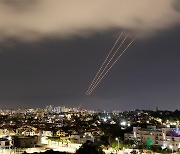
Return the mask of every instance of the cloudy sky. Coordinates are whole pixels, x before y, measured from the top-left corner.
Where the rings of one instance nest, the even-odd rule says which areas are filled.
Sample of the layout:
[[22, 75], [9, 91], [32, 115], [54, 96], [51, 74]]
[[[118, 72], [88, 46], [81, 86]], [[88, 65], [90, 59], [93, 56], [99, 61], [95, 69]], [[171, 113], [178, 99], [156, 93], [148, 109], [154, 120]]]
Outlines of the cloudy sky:
[[[180, 4], [179, 0], [132, 0], [111, 1], [95, 0], [79, 0], [75, 1], [59, 0], [30, 0], [26, 1], [22, 0], [0, 0], [0, 73], [0, 108], [6, 108], [29, 107], [44, 107], [50, 104], [55, 106], [62, 105], [73, 107], [81, 105], [84, 108], [117, 109], [121, 110], [141, 108], [142, 109], [155, 109], [156, 106], [162, 109], [179, 109], [180, 95], [180, 73], [179, 69], [180, 63], [180, 39]], [[85, 93], [96, 72], [100, 66], [119, 34], [124, 28], [131, 34], [138, 34], [138, 37], [132, 45], [97, 88], [92, 95], [86, 97]]]

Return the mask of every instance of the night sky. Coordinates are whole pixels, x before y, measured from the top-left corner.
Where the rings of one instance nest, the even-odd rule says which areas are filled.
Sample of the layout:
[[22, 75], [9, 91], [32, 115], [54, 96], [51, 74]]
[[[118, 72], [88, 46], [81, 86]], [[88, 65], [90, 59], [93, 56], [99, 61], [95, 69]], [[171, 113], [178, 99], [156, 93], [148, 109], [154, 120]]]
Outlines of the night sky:
[[[59, 30], [60, 35], [51, 35], [47, 34], [37, 38], [32, 37], [27, 39], [18, 35], [18, 30], [14, 33], [5, 33], [1, 32], [4, 27], [0, 23], [0, 32], [3, 34], [0, 42], [0, 108], [44, 107], [48, 105], [58, 106], [77, 107], [81, 106], [82, 108], [91, 109], [120, 110], [147, 109], [155, 109], [155, 108], [172, 110], [179, 109], [180, 99], [180, 24], [176, 23], [166, 28], [160, 28], [148, 30], [146, 37], [143, 31], [142, 37], [138, 38], [118, 62], [90, 96], [86, 96], [85, 93], [93, 78], [112, 46], [122, 29], [114, 26], [106, 28], [99, 28], [94, 31], [88, 31], [89, 27], [80, 34], [79, 29], [77, 35], [73, 30], [73, 35], [69, 35], [63, 38]], [[149, 36], [149, 31], [152, 31], [152, 36]], [[178, 6], [175, 11], [179, 11]], [[86, 32], [86, 35], [81, 34]], [[23, 35], [29, 34], [29, 32]]]

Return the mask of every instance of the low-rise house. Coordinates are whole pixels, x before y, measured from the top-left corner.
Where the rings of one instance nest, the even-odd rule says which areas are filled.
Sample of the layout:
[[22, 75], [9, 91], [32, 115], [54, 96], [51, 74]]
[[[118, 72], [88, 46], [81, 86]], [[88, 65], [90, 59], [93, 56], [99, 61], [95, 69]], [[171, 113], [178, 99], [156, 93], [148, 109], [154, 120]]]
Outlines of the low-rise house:
[[12, 145], [12, 140], [10, 139], [4, 138], [0, 138], [0, 148], [3, 149], [10, 148]]
[[67, 136], [67, 133], [61, 129], [60, 128], [57, 132], [56, 130], [56, 136], [63, 137]]
[[34, 147], [39, 144], [39, 137], [37, 136], [27, 136], [23, 137], [15, 136], [13, 137], [14, 147], [21, 148], [27, 148]]
[[20, 135], [27, 136], [32, 136], [39, 135], [39, 130], [38, 132], [37, 128], [30, 126], [27, 125], [23, 126], [17, 129], [16, 133]]
[[52, 137], [53, 136], [53, 132], [52, 131], [48, 131], [44, 130], [43, 132], [42, 130], [42, 136], [45, 137]]
[[11, 136], [16, 135], [16, 132], [11, 128], [1, 128], [0, 131], [0, 137], [7, 136]]

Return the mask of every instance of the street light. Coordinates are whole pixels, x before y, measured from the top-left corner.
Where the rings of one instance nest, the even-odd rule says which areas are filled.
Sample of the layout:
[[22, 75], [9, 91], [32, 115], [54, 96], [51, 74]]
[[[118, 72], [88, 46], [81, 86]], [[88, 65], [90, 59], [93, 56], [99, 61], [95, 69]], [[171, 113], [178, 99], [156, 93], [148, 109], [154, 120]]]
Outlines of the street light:
[[116, 137], [116, 141], [118, 142], [118, 152], [119, 150], [119, 139], [120, 138]]
[[173, 145], [171, 145], [169, 146], [172, 151], [172, 154], [173, 154]]

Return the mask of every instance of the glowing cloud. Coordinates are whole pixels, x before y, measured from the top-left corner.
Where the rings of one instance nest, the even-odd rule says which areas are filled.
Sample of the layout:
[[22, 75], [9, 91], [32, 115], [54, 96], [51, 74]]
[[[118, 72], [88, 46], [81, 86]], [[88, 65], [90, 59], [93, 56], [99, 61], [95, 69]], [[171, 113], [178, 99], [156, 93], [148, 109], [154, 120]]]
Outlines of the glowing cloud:
[[126, 28], [132, 31], [136, 31], [140, 32], [144, 36], [150, 34], [160, 29], [168, 28], [180, 22], [180, 7], [179, 0], [110, 0], [77, 0], [73, 1], [63, 0], [30, 0], [26, 1], [22, 0], [1, 0], [0, 3], [0, 35], [1, 39], [4, 38], [10, 38], [14, 37], [22, 40], [35, 40], [40, 39], [44, 37], [68, 37], [74, 35], [85, 35], [90, 32], [97, 31], [107, 30], [115, 28]]

